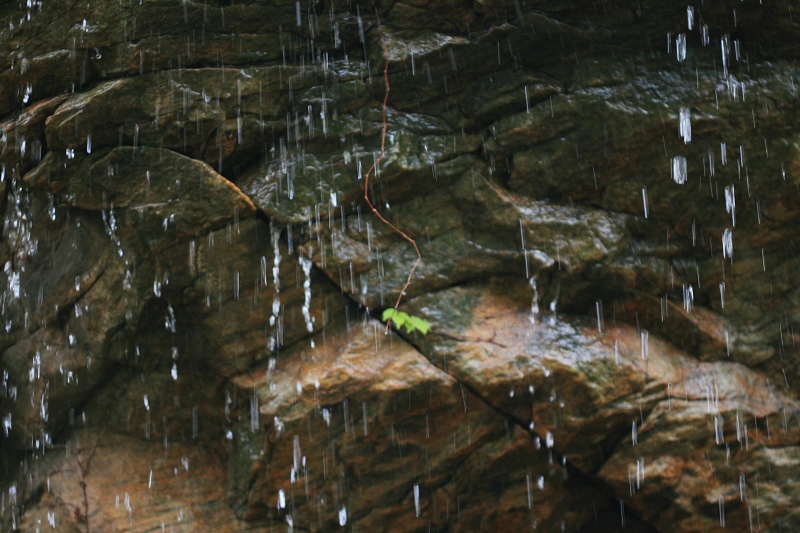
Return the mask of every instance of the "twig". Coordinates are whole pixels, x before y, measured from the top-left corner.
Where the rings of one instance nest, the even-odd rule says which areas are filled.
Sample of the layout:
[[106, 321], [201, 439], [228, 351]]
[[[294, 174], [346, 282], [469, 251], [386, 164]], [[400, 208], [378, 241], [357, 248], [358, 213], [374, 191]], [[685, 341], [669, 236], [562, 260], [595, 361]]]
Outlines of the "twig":
[[[83, 499], [83, 517], [85, 525], [85, 529], [87, 533], [91, 532], [90, 526], [88, 498], [86, 476], [88, 475], [91, 461], [96, 451], [99, 437], [97, 437], [84, 462], [80, 460], [81, 451], [72, 454], [78, 467], [79, 473], [79, 486], [81, 487]], [[76, 506], [76, 517], [80, 519], [80, 510], [78, 506]]]
[[[413, 245], [417, 255], [417, 258], [409, 274], [405, 284], [400, 292], [393, 308], [396, 312], [399, 306], [403, 296], [410, 284], [416, 269], [421, 260], [421, 254], [415, 240], [384, 218], [372, 203], [369, 197], [369, 178], [371, 174], [385, 157], [385, 142], [387, 130], [387, 105], [390, 88], [388, 76], [389, 60], [389, 55], [379, 21], [376, 12], [376, 26], [385, 58], [383, 73], [385, 85], [385, 93], [382, 108], [382, 125], [381, 148], [380, 155], [374, 162], [365, 175], [364, 190], [364, 199], [374, 214], [385, 224], [391, 228], [398, 234]], [[391, 318], [386, 323], [386, 330], [387, 332], [391, 323]]]

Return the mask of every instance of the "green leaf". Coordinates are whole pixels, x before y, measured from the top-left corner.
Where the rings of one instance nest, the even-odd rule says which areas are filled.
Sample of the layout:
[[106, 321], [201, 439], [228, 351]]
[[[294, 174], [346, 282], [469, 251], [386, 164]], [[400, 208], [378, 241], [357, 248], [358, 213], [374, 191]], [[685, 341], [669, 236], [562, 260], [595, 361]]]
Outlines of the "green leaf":
[[423, 335], [427, 334], [431, 328], [430, 324], [425, 320], [421, 318], [414, 316], [410, 316], [409, 319], [413, 325], [415, 329], [419, 330]]
[[383, 312], [384, 321], [389, 319], [393, 322], [396, 328], [400, 328], [407, 324], [409, 320], [409, 316], [407, 313], [395, 310], [393, 307], [388, 309]]
[[389, 320], [396, 312], [394, 308], [388, 308], [383, 311], [382, 316], [382, 321], [385, 322]]
[[410, 318], [408, 314], [404, 312], [398, 312], [393, 316], [393, 321], [398, 329], [399, 328], [408, 323]]
[[385, 322], [391, 320], [395, 327], [398, 329], [405, 327], [407, 333], [411, 333], [416, 330], [420, 331], [423, 335], [428, 333], [431, 329], [430, 323], [418, 317], [409, 315], [405, 312], [399, 311], [393, 308], [386, 308], [382, 314], [382, 320]]

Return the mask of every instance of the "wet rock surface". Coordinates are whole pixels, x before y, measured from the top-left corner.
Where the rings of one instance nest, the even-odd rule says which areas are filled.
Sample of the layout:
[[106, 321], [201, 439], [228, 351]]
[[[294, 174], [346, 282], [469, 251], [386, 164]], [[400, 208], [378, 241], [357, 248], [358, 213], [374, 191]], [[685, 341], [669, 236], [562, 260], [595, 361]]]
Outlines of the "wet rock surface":
[[[0, 214], [0, 367], [1, 529], [12, 531], [235, 531], [292, 530], [446, 531], [523, 530], [639, 531], [778, 530], [799, 526], [796, 472], [800, 442], [796, 328], [798, 278], [794, 228], [800, 214], [795, 2], [698, 5], [504, 1], [460, 2], [144, 2], [11, 3], [0, 7]], [[384, 327], [382, 311], [395, 305], [418, 257], [411, 239], [421, 252], [399, 309], [430, 324], [430, 333]]]

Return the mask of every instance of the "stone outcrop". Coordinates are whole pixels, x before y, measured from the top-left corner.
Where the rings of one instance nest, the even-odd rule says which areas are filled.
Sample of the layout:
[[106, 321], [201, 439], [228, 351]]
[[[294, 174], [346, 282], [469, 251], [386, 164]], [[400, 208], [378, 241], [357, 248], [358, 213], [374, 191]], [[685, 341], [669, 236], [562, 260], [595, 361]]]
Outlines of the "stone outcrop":
[[[322, 532], [347, 527], [370, 531], [616, 531], [776, 530], [798, 526], [800, 435], [796, 333], [798, 286], [794, 228], [800, 215], [796, 39], [793, 3], [679, 4], [424, 0], [259, 2], [145, 0], [140, 2], [14, 3], [0, 7], [0, 210], [3, 222], [0, 249], [1, 529], [12, 531], [261, 531], [273, 528]], [[416, 266], [398, 309], [431, 324], [427, 334], [381, 323]]]

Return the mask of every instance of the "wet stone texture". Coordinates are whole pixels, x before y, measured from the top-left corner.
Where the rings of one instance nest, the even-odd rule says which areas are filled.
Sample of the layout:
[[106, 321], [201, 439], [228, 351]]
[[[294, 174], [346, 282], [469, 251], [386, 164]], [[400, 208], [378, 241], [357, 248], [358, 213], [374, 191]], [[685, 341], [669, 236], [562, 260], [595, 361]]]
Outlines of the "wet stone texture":
[[[3, 531], [519, 531], [789, 531], [800, 526], [800, 439], [797, 224], [800, 216], [798, 131], [797, 2], [592, 4], [588, 2], [454, 1], [201, 2], [172, 0], [101, 2], [11, 2], [0, 6], [0, 525]], [[417, 260], [421, 256], [398, 309], [430, 324], [428, 334], [381, 323], [383, 311], [395, 305]]]

